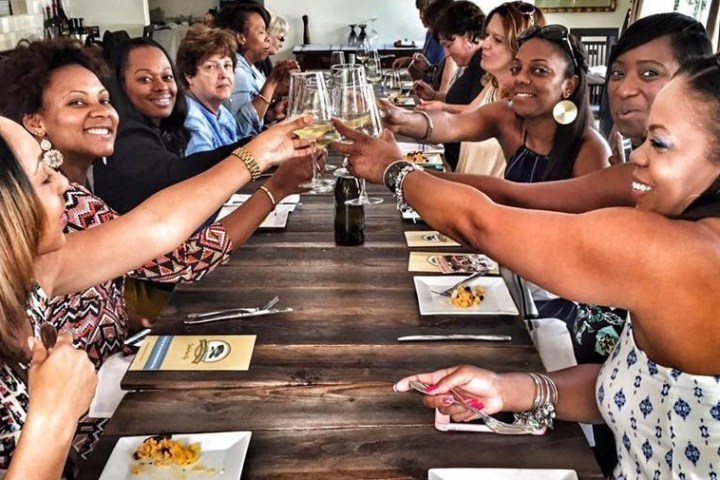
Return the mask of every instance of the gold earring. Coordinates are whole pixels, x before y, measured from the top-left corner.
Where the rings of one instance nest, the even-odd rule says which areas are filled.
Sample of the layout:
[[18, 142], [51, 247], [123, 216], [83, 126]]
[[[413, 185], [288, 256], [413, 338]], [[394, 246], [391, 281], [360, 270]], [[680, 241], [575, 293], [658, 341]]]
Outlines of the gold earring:
[[63, 154], [59, 150], [52, 148], [52, 144], [47, 138], [43, 138], [40, 142], [40, 147], [44, 153], [42, 158], [44, 163], [51, 168], [57, 169], [63, 164], [64, 158]]

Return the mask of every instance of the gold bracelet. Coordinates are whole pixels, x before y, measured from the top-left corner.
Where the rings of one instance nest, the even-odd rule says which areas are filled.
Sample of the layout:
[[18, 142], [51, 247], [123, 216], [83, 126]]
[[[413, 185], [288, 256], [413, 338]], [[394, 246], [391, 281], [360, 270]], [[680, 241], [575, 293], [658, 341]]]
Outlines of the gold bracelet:
[[254, 181], [258, 179], [261, 173], [261, 170], [257, 162], [253, 156], [248, 150], [243, 147], [241, 147], [236, 149], [231, 153], [243, 162], [251, 175], [252, 180]]
[[265, 192], [271, 202], [273, 209], [276, 207], [276, 202], [274, 197], [270, 190], [264, 185], [260, 185], [259, 189]]
[[257, 97], [264, 101], [268, 106], [269, 104], [270, 106], [271, 102], [268, 98], [263, 95], [259, 93], [258, 92]]
[[426, 112], [422, 110], [415, 110], [417, 114], [418, 113], [425, 117], [427, 123], [427, 127], [425, 135], [420, 139], [425, 140], [429, 140], [433, 132], [434, 128], [434, 126], [431, 118], [429, 114]]

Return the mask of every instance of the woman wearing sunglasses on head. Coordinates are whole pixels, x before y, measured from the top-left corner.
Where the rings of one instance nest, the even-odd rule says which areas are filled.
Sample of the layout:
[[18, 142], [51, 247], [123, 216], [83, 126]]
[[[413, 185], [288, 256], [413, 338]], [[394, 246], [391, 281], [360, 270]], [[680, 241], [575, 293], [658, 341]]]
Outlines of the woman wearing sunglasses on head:
[[442, 112], [412, 112], [384, 103], [385, 125], [394, 132], [434, 142], [473, 141], [497, 138], [508, 161], [504, 178], [516, 181], [529, 182], [552, 180], [581, 176], [607, 166], [610, 152], [607, 144], [592, 126], [586, 79], [587, 64], [584, 48], [562, 25], [550, 25], [545, 27], [534, 26], [524, 31], [517, 39], [519, 48], [511, 64], [510, 101], [502, 101], [483, 106], [472, 112], [457, 114]]
[[432, 396], [425, 397], [425, 403], [460, 420], [469, 420], [473, 414], [450, 404], [453, 387], [488, 415], [502, 411], [519, 412], [518, 420], [537, 426], [552, 426], [553, 419], [591, 423], [606, 422], [615, 435], [619, 462], [611, 478], [714, 478], [720, 458], [720, 355], [720, 331], [715, 327], [720, 306], [720, 130], [720, 60], [715, 56], [689, 59], [656, 97], [649, 113], [647, 139], [630, 155], [633, 168], [632, 195], [636, 208], [607, 208], [584, 214], [566, 214], [499, 206], [477, 190], [431, 176], [412, 164], [388, 158], [395, 148], [387, 139], [373, 139], [336, 123], [340, 133], [355, 143], [339, 150], [350, 154], [349, 167], [355, 174], [377, 183], [383, 181], [402, 203], [407, 202], [433, 227], [490, 256], [539, 285], [575, 301], [620, 306], [631, 313], [615, 350], [603, 365], [582, 365], [547, 374], [496, 373], [470, 366], [454, 367], [401, 379], [396, 385], [397, 391], [409, 391], [411, 379], [431, 385]]

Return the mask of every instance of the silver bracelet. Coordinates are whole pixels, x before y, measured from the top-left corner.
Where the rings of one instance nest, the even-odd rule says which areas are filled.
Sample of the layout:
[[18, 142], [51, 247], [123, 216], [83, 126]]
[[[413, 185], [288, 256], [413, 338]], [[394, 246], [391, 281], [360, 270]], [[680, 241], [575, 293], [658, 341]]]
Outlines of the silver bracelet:
[[403, 193], [403, 184], [406, 177], [410, 172], [417, 171], [421, 171], [425, 169], [415, 164], [409, 164], [401, 169], [396, 178], [395, 185], [395, 189], [394, 194], [396, 199], [397, 205], [397, 209], [399, 210], [411, 208], [405, 201]]
[[533, 426], [536, 430], [545, 427], [553, 429], [553, 421], [556, 416], [555, 408], [558, 398], [558, 393], [557, 388], [553, 380], [546, 375], [531, 373], [529, 375], [533, 381], [535, 388], [535, 396], [531, 410], [524, 412], [514, 414], [516, 424]]

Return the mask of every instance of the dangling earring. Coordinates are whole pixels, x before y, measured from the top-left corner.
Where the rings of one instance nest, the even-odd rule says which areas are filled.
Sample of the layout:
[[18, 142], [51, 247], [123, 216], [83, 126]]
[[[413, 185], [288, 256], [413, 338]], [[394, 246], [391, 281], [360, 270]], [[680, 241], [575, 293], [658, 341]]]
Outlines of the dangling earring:
[[577, 106], [571, 101], [566, 99], [570, 96], [564, 93], [564, 100], [559, 101], [554, 107], [552, 112], [554, 120], [561, 125], [567, 125], [573, 123], [577, 117], [578, 113]]
[[107, 166], [107, 157], [103, 156], [101, 159], [104, 166]]
[[52, 148], [52, 144], [47, 138], [43, 138], [40, 142], [40, 147], [44, 153], [43, 154], [43, 162], [48, 166], [53, 169], [57, 169], [63, 164], [64, 158], [63, 154], [59, 150]]

